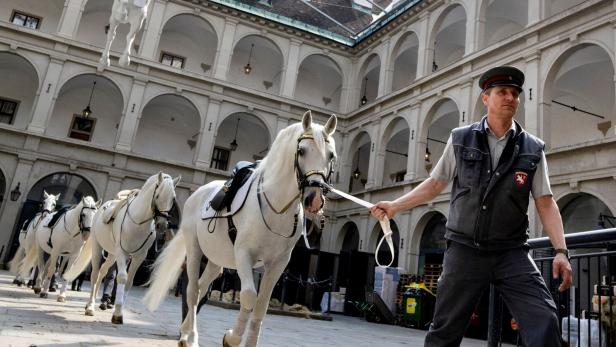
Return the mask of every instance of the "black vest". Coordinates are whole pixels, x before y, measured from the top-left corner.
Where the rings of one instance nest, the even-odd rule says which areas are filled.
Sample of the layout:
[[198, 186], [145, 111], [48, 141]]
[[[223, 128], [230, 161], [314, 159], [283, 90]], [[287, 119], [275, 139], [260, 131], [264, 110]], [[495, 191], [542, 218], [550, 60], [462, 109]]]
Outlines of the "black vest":
[[496, 168], [492, 168], [492, 161], [488, 144], [487, 133], [484, 127], [485, 116], [481, 121], [452, 131], [452, 144], [454, 149], [456, 164], [456, 173], [453, 182], [450, 208], [445, 238], [476, 248], [490, 250], [510, 249], [524, 245], [528, 238], [528, 218], [527, 213], [532, 183], [537, 166], [542, 156], [544, 144], [541, 140], [526, 132], [515, 122], [516, 133], [509, 138]]

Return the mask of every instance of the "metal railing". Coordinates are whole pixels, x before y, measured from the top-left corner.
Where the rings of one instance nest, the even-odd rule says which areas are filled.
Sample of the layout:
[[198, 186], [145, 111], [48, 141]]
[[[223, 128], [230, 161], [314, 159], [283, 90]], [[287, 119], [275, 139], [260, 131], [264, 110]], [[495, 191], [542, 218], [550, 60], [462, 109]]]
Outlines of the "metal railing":
[[[562, 339], [566, 346], [589, 347], [616, 346], [616, 228], [612, 228], [565, 235], [567, 245], [571, 252], [570, 262], [573, 270], [573, 281], [571, 287], [562, 293], [557, 290], [561, 279], [552, 279], [552, 264], [553, 258], [551, 244], [548, 237], [532, 239], [528, 242], [532, 250], [533, 258], [546, 283], [557, 305]], [[517, 330], [514, 330], [515, 324], [503, 324], [504, 317], [509, 317], [509, 313], [495, 288], [491, 285], [488, 334], [488, 347], [500, 346], [504, 343], [512, 343], [518, 346], [524, 346]]]

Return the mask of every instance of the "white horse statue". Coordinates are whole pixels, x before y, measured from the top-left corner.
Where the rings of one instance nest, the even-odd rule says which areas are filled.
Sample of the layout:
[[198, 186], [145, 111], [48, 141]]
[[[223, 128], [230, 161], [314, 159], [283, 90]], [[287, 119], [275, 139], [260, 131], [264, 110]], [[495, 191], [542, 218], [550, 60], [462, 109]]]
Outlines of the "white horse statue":
[[[42, 204], [42, 210], [31, 219], [25, 222], [26, 223], [20, 232], [19, 237], [18, 235], [19, 247], [10, 263], [10, 272], [17, 274], [13, 282], [19, 286], [24, 285], [24, 279], [29, 277], [29, 275], [23, 276], [18, 272], [26, 256], [26, 249], [29, 249], [34, 239], [34, 232], [33, 232], [44, 218], [55, 210], [58, 199], [59, 201], [60, 194], [55, 195], [49, 194], [44, 189], [44, 200]], [[30, 239], [26, 235], [31, 235]]]
[[[28, 273], [34, 266], [36, 261], [39, 270], [39, 274], [33, 287], [36, 293], [40, 293], [40, 297], [44, 298], [48, 296], [49, 281], [56, 270], [58, 258], [63, 257], [59, 268], [60, 273], [69, 262], [74, 260], [82, 250], [86, 240], [88, 239], [94, 215], [97, 209], [97, 204], [91, 196], [86, 196], [81, 199], [79, 203], [69, 208], [63, 209], [50, 214], [42, 221], [34, 231], [34, 242], [27, 252], [26, 258], [20, 270], [21, 274]], [[62, 302], [66, 300], [67, 281], [63, 281], [57, 301]], [[44, 252], [50, 255], [46, 262], [44, 259]], [[53, 225], [48, 224], [53, 220]]]
[[[118, 269], [115, 308], [111, 322], [115, 324], [123, 324], [123, 306], [137, 270], [144, 260], [150, 247], [156, 239], [156, 232], [154, 228], [154, 221], [156, 217], [169, 218], [168, 214], [172, 207], [175, 199], [175, 188], [181, 177], [174, 178], [161, 172], [148, 178], [140, 190], [134, 194], [129, 195], [126, 203], [116, 200], [107, 201], [95, 215], [92, 228], [92, 235], [86, 243], [85, 249], [65, 273], [64, 278], [70, 281], [77, 277], [87, 266], [91, 260], [92, 266], [90, 299], [86, 306], [85, 314], [93, 317], [95, 301], [100, 282], [115, 261]], [[114, 219], [107, 223], [104, 217], [105, 210], [112, 208], [118, 203], [123, 203], [122, 207], [118, 208]], [[107, 259], [101, 268], [101, 258], [103, 249], [108, 252]], [[130, 258], [130, 265], [127, 273], [127, 263]]]
[[[245, 346], [257, 346], [262, 321], [266, 313], [273, 288], [290, 259], [291, 253], [304, 228], [304, 210], [313, 213], [322, 211], [326, 182], [331, 174], [336, 155], [333, 135], [338, 120], [333, 115], [324, 126], [313, 124], [310, 110], [303, 115], [303, 121], [281, 130], [272, 145], [269, 153], [258, 166], [244, 205], [233, 217], [237, 232], [235, 242], [230, 239], [226, 220], [220, 221], [208, 230], [208, 221], [201, 218], [201, 211], [211, 193], [223, 185], [224, 181], [213, 181], [201, 187], [191, 195], [185, 203], [180, 230], [156, 260], [149, 288], [144, 300], [150, 310], [155, 310], [175, 283], [186, 255], [188, 279], [187, 300], [189, 311], [181, 326], [180, 346], [198, 346], [198, 336], [196, 320], [196, 306], [223, 267], [236, 269], [241, 280], [240, 311], [233, 329], [226, 332], [223, 338], [223, 346], [239, 346], [248, 323], [249, 328]], [[253, 269], [262, 265], [265, 269], [258, 292], [253, 277]], [[203, 253], [208, 259], [207, 266], [199, 279], [199, 264]]]
[[105, 48], [100, 59], [100, 65], [106, 67], [110, 66], [110, 61], [109, 57], [111, 45], [115, 37], [118, 24], [130, 24], [130, 29], [126, 38], [126, 46], [120, 59], [119, 64], [125, 67], [130, 64], [130, 55], [137, 32], [141, 29], [143, 23], [147, 15], [150, 0], [114, 0], [111, 13], [109, 20], [109, 26], [107, 30], [107, 35]]

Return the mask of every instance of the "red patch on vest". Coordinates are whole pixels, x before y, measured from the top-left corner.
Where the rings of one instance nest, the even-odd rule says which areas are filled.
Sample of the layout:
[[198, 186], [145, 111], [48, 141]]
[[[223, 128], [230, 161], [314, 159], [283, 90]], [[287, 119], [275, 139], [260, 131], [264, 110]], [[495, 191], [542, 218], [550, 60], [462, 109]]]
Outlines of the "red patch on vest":
[[528, 174], [526, 172], [518, 171], [516, 171], [514, 176], [516, 185], [521, 188], [522, 187], [526, 184], [528, 178]]

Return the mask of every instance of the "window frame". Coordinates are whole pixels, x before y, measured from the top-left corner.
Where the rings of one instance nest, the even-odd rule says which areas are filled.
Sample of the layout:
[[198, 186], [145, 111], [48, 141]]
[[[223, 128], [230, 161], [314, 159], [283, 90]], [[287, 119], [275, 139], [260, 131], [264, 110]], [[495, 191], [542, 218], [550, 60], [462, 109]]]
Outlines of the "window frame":
[[[89, 142], [92, 142], [92, 139], [94, 132], [97, 119], [92, 117], [86, 117], [82, 115], [78, 114], [74, 114], [68, 131], [67, 137], [73, 139]], [[86, 120], [92, 123], [90, 125], [92, 130], [88, 132], [80, 129], [75, 129], [76, 121], [79, 120]], [[79, 135], [87, 135], [87, 139], [85, 138], [79, 137]], [[77, 137], [73, 136], [72, 137], [73, 133], [77, 135]]]
[[[178, 67], [174, 66], [173, 64], [176, 59], [181, 61], [181, 68], [180, 66], [179, 69], [184, 69], [186, 61], [186, 58], [182, 56], [165, 51], [161, 51], [159, 62], [164, 65], [167, 66], [174, 68], [178, 68]], [[165, 56], [167, 56], [171, 58], [171, 63], [170, 65], [163, 63], [163, 58], [164, 60]]]
[[[43, 20], [43, 18], [26, 12], [14, 9], [13, 10], [13, 11], [10, 18], [10, 23], [16, 25], [26, 28], [35, 30], [39, 30], [41, 28], [41, 24]], [[16, 15], [21, 15], [26, 17], [26, 22], [25, 20], [24, 25], [19, 25], [21, 24], [14, 23], [14, 20]], [[37, 24], [36, 28], [32, 28], [26, 25], [28, 18], [36, 19], [37, 20]]]
[[9, 116], [9, 114], [4, 114], [1, 112], [3, 104], [6, 103], [11, 103], [15, 104], [14, 110], [12, 114], [10, 114], [11, 118], [9, 122], [1, 122], [0, 120], [0, 124], [6, 124], [13, 125], [20, 105], [20, 101], [18, 100], [2, 97], [0, 97], [0, 115], [5, 115]]
[[[217, 170], [226, 171], [229, 169], [229, 165], [231, 153], [231, 150], [223, 147], [215, 146], [214, 147], [210, 163], [210, 168], [216, 169]], [[216, 156], [217, 152], [221, 152], [219, 153], [225, 152], [227, 153], [226, 160], [227, 161], [224, 161], [220, 159]], [[221, 165], [217, 165], [220, 163], [224, 163], [224, 168], [220, 168]]]

